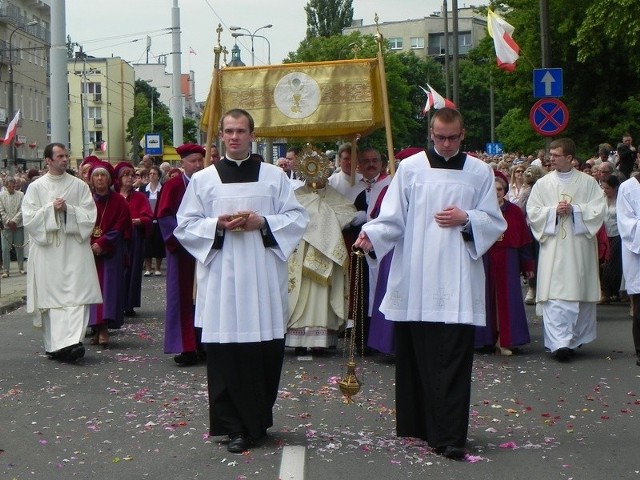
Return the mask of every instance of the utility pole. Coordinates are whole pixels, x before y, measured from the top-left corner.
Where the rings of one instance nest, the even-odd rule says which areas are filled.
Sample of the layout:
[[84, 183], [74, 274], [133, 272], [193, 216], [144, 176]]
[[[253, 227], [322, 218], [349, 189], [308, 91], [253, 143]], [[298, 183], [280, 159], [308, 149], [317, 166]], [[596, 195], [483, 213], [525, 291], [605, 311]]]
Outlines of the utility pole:
[[[58, 0], [51, 3], [51, 39], [50, 58], [51, 80], [50, 92], [66, 92], [68, 87], [67, 70], [67, 62], [68, 56], [65, 37], [66, 32], [65, 7], [65, 0]], [[69, 112], [67, 95], [55, 94], [50, 96], [51, 114], [51, 141], [66, 144], [69, 140]]]
[[460, 108], [459, 93], [459, 46], [458, 23], [459, 19], [458, 12], [458, 4], [457, 0], [452, 0], [452, 12], [453, 34], [453, 54], [452, 58], [453, 80], [453, 101], [458, 109]]
[[445, 91], [445, 98], [451, 98], [450, 93], [449, 70], [449, 61], [448, 22], [448, 9], [447, 0], [444, 0], [443, 3], [442, 10], [444, 21], [444, 69]]
[[174, 147], [178, 147], [184, 143], [183, 126], [183, 117], [184, 101], [181, 88], [181, 54], [180, 31], [180, 11], [178, 5], [178, 0], [174, 0], [172, 11], [172, 67], [173, 65], [172, 82], [171, 111], [173, 123], [173, 141]]
[[82, 157], [85, 158], [88, 154], [87, 150], [90, 142], [90, 139], [88, 125], [88, 119], [89, 115], [88, 110], [88, 88], [86, 66], [86, 57], [82, 46], [78, 45], [80, 49], [80, 53], [83, 63], [83, 67], [81, 79], [82, 86], [81, 91], [82, 126], [82, 136], [83, 140], [82, 153]]

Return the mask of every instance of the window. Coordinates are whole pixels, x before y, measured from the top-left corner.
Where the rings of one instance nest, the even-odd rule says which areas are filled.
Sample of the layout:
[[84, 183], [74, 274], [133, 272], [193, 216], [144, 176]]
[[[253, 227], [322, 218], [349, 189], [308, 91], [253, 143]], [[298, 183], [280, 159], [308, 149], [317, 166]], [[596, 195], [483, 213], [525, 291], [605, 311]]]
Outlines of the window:
[[411, 37], [410, 40], [411, 45], [411, 49], [424, 49], [425, 44], [424, 39], [424, 37]]
[[465, 33], [460, 33], [458, 37], [459, 47], [459, 53], [464, 54], [468, 53], [472, 47], [472, 41], [470, 31]]
[[97, 118], [102, 118], [101, 109], [101, 107], [90, 107], [92, 106], [88, 107], [88, 118], [92, 119]]
[[403, 47], [403, 38], [399, 37], [395, 37], [393, 38], [389, 38], [389, 40], [390, 46], [392, 50], [401, 50]]

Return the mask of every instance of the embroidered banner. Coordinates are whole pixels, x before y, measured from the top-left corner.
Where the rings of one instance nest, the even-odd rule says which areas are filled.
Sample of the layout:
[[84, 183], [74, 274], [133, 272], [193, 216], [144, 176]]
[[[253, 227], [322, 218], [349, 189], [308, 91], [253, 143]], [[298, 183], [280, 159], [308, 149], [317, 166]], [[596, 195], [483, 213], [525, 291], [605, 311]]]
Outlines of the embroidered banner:
[[213, 120], [215, 124], [214, 131], [217, 135], [219, 119], [222, 113], [234, 108], [246, 109], [254, 117], [256, 136], [298, 138], [339, 137], [360, 134], [364, 135], [384, 126], [384, 119], [378, 61], [372, 58], [340, 61], [289, 64], [255, 67], [227, 67], [218, 72], [218, 84], [212, 86], [203, 114], [201, 128], [206, 131], [210, 113], [209, 103], [213, 92], [215, 92]]

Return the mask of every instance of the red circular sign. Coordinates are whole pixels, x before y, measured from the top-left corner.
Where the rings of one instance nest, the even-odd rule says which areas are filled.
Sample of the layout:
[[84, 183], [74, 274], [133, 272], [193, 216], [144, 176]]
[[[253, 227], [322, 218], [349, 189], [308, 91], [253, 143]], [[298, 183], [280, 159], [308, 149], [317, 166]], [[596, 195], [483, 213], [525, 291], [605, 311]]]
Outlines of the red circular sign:
[[563, 131], [568, 124], [569, 118], [569, 113], [565, 104], [560, 100], [556, 98], [545, 98], [537, 101], [532, 107], [530, 111], [530, 122], [534, 130], [539, 134], [545, 136], [553, 136]]

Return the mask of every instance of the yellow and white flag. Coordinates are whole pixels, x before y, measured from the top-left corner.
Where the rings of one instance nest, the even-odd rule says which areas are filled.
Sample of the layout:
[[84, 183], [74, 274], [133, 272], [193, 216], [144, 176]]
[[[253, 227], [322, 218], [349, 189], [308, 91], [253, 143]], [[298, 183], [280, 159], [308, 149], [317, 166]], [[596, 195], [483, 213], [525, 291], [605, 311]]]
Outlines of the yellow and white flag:
[[[200, 127], [205, 131], [212, 113], [216, 134], [221, 113], [234, 108], [246, 109], [254, 118], [256, 137], [316, 138], [323, 137], [338, 137], [359, 134], [364, 135], [384, 126], [384, 119], [378, 59], [357, 59], [340, 61], [288, 64], [254, 67], [230, 67], [220, 70], [216, 76], [216, 85], [212, 84]], [[211, 109], [212, 96], [214, 104]]]

